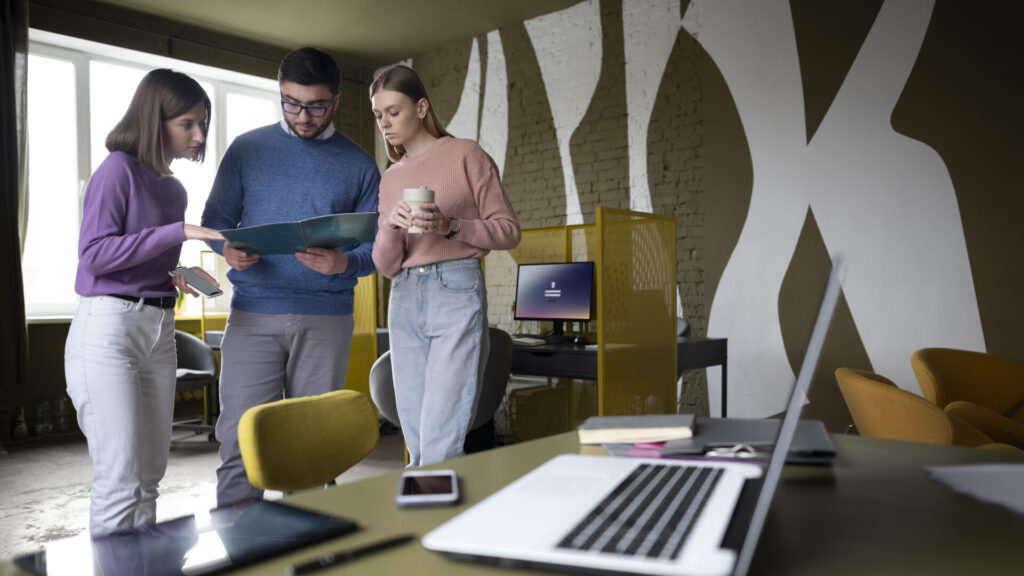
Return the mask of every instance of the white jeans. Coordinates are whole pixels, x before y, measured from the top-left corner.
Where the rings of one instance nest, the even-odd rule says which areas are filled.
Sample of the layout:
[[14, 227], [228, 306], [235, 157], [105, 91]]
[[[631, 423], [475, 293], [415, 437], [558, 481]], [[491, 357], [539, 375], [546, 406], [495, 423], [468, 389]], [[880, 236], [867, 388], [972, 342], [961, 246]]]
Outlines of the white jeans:
[[155, 523], [158, 485], [166, 470], [175, 395], [176, 355], [174, 336], [174, 309], [163, 309], [106, 296], [81, 297], [66, 343], [65, 368], [68, 393], [76, 409], [78, 422], [87, 439], [93, 466], [89, 530], [94, 534]]

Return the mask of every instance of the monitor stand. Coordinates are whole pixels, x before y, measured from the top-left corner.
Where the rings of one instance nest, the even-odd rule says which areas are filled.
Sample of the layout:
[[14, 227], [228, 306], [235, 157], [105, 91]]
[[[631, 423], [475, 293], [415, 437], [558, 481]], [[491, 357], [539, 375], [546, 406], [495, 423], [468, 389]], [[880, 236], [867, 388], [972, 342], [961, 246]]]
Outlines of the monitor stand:
[[550, 334], [544, 335], [544, 339], [547, 344], [560, 344], [565, 342], [566, 338], [564, 332], [564, 322], [560, 320], [554, 320], [552, 332]]

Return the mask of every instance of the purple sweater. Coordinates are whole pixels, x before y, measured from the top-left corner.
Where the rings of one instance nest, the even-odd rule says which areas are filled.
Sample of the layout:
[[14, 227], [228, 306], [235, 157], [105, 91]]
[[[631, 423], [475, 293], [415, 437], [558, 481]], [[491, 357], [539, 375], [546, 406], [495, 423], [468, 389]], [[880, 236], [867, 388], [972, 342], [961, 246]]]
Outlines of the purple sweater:
[[146, 297], [173, 296], [177, 293], [167, 273], [177, 266], [182, 243], [186, 240], [182, 226], [188, 197], [183, 186], [175, 177], [161, 177], [134, 157], [122, 152], [112, 152], [92, 175], [85, 193], [79, 244], [79, 260], [75, 288], [77, 293], [84, 296], [115, 294]]

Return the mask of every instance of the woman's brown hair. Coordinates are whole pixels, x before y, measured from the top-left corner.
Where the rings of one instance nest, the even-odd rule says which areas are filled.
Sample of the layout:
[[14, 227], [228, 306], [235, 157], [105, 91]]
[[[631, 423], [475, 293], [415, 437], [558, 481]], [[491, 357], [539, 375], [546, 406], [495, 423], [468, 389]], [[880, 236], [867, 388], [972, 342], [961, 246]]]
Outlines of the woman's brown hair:
[[155, 69], [146, 74], [139, 84], [126, 113], [106, 138], [105, 145], [109, 152], [120, 151], [132, 155], [161, 176], [172, 175], [165, 154], [163, 132], [163, 123], [186, 113], [199, 102], [204, 103], [206, 114], [202, 126], [204, 140], [194, 161], [201, 162], [205, 159], [206, 143], [205, 138], [208, 132], [211, 112], [211, 101], [199, 83], [185, 74], [167, 69]]
[[[436, 138], [449, 135], [437, 118], [422, 81], [414, 71], [407, 66], [398, 64], [391, 66], [383, 70], [375, 79], [370, 87], [370, 95], [371, 99], [379, 90], [389, 90], [401, 93], [409, 97], [415, 104], [424, 98], [428, 104], [427, 113], [422, 122], [425, 129]], [[394, 146], [385, 140], [388, 157], [393, 162], [399, 162], [406, 152], [403, 146]]]

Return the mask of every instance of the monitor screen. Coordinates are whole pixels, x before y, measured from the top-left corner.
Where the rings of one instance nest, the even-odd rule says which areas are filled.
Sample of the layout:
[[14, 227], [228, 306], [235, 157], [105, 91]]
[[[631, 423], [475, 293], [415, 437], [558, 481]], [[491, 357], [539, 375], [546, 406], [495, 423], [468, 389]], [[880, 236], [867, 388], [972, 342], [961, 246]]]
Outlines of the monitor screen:
[[525, 264], [519, 265], [516, 293], [515, 320], [525, 320], [588, 321], [592, 320], [592, 299], [594, 280], [594, 262], [563, 262], [561, 263]]

